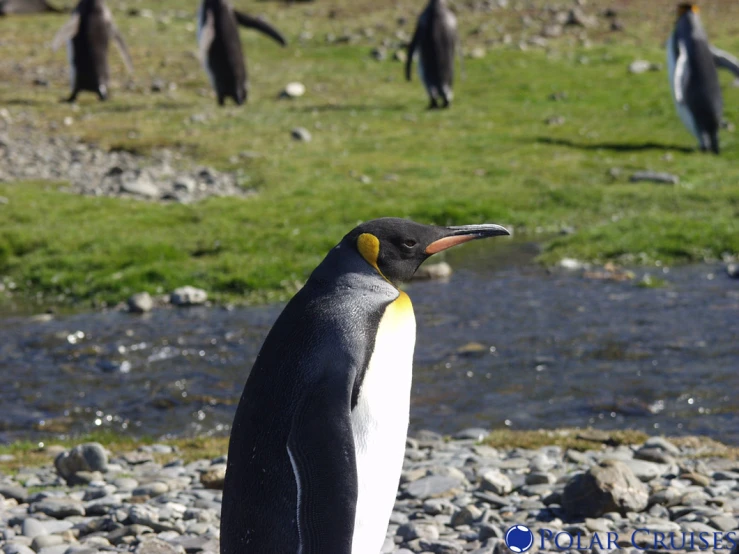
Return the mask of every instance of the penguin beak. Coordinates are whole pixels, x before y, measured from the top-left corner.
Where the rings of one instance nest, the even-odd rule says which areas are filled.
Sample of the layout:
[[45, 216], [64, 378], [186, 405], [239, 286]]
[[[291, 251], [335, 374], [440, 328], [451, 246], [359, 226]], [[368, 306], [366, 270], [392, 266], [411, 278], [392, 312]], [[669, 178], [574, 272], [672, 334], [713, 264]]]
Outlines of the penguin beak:
[[425, 252], [429, 256], [460, 244], [473, 240], [496, 236], [504, 236], [512, 234], [508, 230], [501, 226], [493, 224], [482, 224], [478, 225], [472, 225], [448, 227], [443, 230], [444, 236], [431, 243], [426, 247]]

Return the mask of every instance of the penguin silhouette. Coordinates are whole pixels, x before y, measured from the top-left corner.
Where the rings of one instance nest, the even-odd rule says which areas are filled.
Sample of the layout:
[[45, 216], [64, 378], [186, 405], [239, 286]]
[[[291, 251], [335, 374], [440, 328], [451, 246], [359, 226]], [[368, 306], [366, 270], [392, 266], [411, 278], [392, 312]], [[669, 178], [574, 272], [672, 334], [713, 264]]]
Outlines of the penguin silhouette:
[[678, 18], [674, 30], [667, 43], [667, 53], [670, 85], [674, 102], [678, 113], [684, 125], [696, 138], [702, 151], [710, 150], [717, 154], [720, 150], [718, 134], [722, 119], [723, 101], [718, 75], [717, 67], [729, 69], [739, 78], [739, 60], [727, 53], [709, 44], [707, 35], [701, 23], [698, 5], [687, 3], [683, 3], [678, 6]]
[[365, 222], [348, 233], [326, 256], [299, 292], [288, 303], [267, 336], [250, 372], [232, 425], [222, 506], [221, 554], [378, 554], [381, 550], [399, 484], [409, 418], [413, 352], [416, 335], [415, 319], [410, 298], [397, 285], [411, 278], [420, 264], [433, 254], [471, 240], [509, 234], [504, 228], [493, 224], [452, 227], [429, 226], [398, 218], [384, 218]]
[[109, 68], [108, 61], [108, 47], [111, 37], [117, 46], [129, 73], [133, 71], [131, 59], [124, 40], [114, 22], [111, 12], [103, 0], [81, 0], [77, 5], [69, 21], [59, 31], [55, 37], [52, 45], [55, 51], [65, 42], [67, 43], [71, 79], [71, 94], [67, 100], [74, 103], [79, 92], [84, 90], [97, 93], [101, 100], [106, 100], [108, 96]]
[[419, 17], [413, 37], [408, 47], [405, 71], [407, 80], [411, 81], [411, 71], [414, 53], [418, 49], [419, 55], [418, 67], [421, 79], [427, 91], [430, 101], [429, 108], [434, 109], [439, 107], [448, 108], [453, 98], [453, 92], [452, 88], [454, 75], [455, 50], [458, 46], [457, 23], [455, 15], [448, 8], [445, 0], [431, 0]]
[[248, 76], [243, 52], [238, 30], [238, 25], [257, 30], [272, 38], [284, 47], [288, 43], [276, 29], [266, 22], [233, 9], [228, 0], [203, 0], [199, 11], [198, 22], [198, 41], [201, 60], [208, 74], [219, 104], [224, 106], [225, 98], [230, 97], [240, 106], [248, 99]]

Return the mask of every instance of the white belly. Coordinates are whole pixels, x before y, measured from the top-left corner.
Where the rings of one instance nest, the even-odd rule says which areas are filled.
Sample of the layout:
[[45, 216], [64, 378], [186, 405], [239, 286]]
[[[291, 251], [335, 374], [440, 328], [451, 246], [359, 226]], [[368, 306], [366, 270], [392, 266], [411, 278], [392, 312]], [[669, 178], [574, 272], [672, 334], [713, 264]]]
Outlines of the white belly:
[[352, 412], [351, 419], [357, 459], [358, 483], [358, 495], [352, 549], [352, 554], [379, 554], [383, 544], [396, 495], [403, 463], [409, 416], [410, 395], [412, 376], [412, 361], [415, 342], [415, 320], [410, 299], [402, 292], [401, 297], [388, 306], [379, 327], [374, 350], [362, 384], [357, 404]]
[[[695, 120], [686, 103], [679, 103], [676, 101], [675, 88], [675, 81], [674, 77], [676, 68], [677, 61], [673, 46], [673, 37], [671, 36], [667, 43], [668, 65], [668, 73], [672, 97], [678, 114], [685, 127], [700, 141], [700, 137]], [[686, 88], [686, 83], [679, 83], [683, 88], [683, 98], [685, 98], [684, 92]]]

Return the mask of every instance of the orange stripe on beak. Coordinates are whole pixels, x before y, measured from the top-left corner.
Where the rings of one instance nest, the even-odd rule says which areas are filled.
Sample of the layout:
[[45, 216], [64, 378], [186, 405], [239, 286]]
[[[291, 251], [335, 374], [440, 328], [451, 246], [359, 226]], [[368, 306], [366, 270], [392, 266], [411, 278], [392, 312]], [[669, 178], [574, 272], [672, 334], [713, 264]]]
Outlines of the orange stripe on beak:
[[427, 254], [432, 255], [455, 246], [475, 239], [479, 237], [475, 235], [458, 235], [456, 236], [448, 236], [433, 242], [426, 247], [425, 252]]

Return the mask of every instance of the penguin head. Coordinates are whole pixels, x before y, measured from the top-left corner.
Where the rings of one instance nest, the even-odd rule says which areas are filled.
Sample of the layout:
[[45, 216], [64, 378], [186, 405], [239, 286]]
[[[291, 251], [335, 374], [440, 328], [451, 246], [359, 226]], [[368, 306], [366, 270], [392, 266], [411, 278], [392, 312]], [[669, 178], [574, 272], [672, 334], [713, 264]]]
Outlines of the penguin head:
[[487, 224], [447, 227], [425, 225], [401, 218], [382, 218], [366, 222], [353, 229], [342, 241], [352, 247], [385, 279], [396, 286], [401, 282], [409, 280], [424, 261], [432, 255], [467, 241], [493, 236], [510, 235], [509, 231], [499, 225]]
[[693, 3], [679, 3], [677, 9], [678, 20], [684, 15], [692, 13], [698, 15], [700, 10], [698, 6]]

